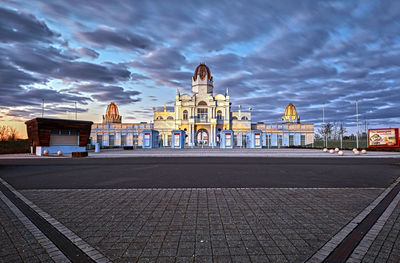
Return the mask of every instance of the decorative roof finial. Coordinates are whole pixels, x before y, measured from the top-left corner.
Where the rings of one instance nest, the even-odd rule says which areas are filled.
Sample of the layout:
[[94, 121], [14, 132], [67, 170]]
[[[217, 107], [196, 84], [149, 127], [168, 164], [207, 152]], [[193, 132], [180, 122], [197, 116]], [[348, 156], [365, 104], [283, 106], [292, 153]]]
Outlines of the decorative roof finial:
[[229, 90], [230, 89], [226, 88], [226, 95], [224, 96], [229, 96]]

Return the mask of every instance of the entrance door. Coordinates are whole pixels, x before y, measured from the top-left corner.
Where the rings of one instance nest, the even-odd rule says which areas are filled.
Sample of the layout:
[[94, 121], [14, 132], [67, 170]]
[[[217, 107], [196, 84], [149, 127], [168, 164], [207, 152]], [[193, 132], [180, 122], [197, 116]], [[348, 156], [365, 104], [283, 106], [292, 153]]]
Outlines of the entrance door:
[[208, 134], [207, 130], [203, 129], [200, 129], [197, 133], [197, 145], [201, 146], [202, 145], [208, 145]]

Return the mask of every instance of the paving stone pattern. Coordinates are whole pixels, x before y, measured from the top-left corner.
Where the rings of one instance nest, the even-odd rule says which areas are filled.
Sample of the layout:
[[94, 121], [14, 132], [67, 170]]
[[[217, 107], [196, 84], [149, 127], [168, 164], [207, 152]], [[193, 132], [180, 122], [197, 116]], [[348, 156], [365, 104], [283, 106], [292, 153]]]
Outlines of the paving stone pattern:
[[369, 249], [361, 262], [387, 262], [396, 263], [400, 262], [400, 202], [391, 215], [388, 219]]
[[54, 262], [45, 250], [31, 233], [11, 211], [7, 205], [0, 199], [0, 262], [5, 262], [9, 263], [16, 262]]
[[22, 194], [115, 262], [280, 262], [302, 262], [314, 253], [345, 225], [367, 206], [381, 193], [383, 189], [251, 189], [217, 189], [142, 189], [120, 190], [21, 190]]

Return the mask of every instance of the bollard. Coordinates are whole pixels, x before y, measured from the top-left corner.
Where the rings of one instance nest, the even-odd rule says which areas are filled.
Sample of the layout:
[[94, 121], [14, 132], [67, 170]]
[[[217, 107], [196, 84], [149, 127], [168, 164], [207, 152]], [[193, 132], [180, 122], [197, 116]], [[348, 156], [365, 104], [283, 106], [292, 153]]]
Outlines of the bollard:
[[328, 152], [328, 150], [329, 149], [325, 148], [324, 147], [323, 152]]
[[339, 151], [338, 154], [339, 156], [343, 156], [344, 155], [343, 151]]
[[96, 141], [95, 148], [95, 153], [99, 153], [100, 151], [100, 144], [97, 142]]
[[48, 155], [49, 151], [48, 150], [44, 150], [43, 153], [43, 155]]
[[328, 152], [332, 154], [336, 151], [333, 149], [332, 149]]
[[359, 155], [360, 153], [357, 149], [355, 152], [354, 150], [354, 155]]
[[58, 156], [62, 156], [62, 151], [58, 151], [57, 154]]
[[361, 152], [362, 154], [366, 154], [367, 152], [364, 148]]
[[335, 148], [335, 152], [339, 152], [339, 148]]

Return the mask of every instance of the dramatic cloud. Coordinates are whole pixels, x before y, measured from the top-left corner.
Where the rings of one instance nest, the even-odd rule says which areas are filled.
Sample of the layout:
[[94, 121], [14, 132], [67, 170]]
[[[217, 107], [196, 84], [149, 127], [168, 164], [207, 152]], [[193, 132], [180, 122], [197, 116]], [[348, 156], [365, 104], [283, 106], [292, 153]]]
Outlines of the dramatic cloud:
[[52, 42], [52, 38], [59, 35], [51, 31], [44, 22], [37, 20], [36, 17], [31, 14], [21, 12], [17, 12], [9, 9], [0, 8], [0, 15], [1, 19], [0, 28], [0, 42], [10, 43], [11, 42], [28, 42], [37, 41]]
[[80, 47], [75, 51], [82, 56], [84, 56], [92, 58], [97, 58], [99, 57], [99, 53], [98, 53], [94, 50], [87, 48], [84, 47]]
[[77, 34], [77, 38], [84, 42], [105, 48], [109, 46], [117, 47], [123, 49], [127, 50], [131, 50], [135, 48], [142, 49], [150, 49], [153, 45], [149, 39], [147, 38], [128, 31], [115, 30], [108, 28], [102, 27], [104, 28], [99, 28], [94, 31], [90, 32], [81, 32]]
[[[0, 107], [20, 106], [25, 104], [36, 105], [42, 97], [59, 104], [77, 101], [95, 108], [112, 101], [122, 104], [138, 120], [148, 120], [149, 113], [145, 110], [173, 101], [177, 86], [183, 94], [191, 91], [191, 80], [195, 67], [202, 61], [208, 65], [214, 78], [214, 93], [225, 93], [228, 87], [234, 111], [240, 103], [244, 109], [252, 107], [253, 121], [279, 122], [286, 105], [291, 102], [295, 105], [303, 121], [320, 124], [324, 106], [326, 121], [342, 121], [352, 126], [355, 119], [355, 100], [359, 102], [360, 118], [374, 125], [400, 125], [399, 101], [400, 61], [400, 9], [399, 1], [375, 0], [366, 2], [354, 1], [295, 1], [291, 0], [273, 1], [160, 1], [156, 2], [88, 0], [83, 2], [76, 0], [55, 2], [33, 1], [9, 1], [0, 8], [0, 82]], [[25, 98], [29, 92], [33, 102]]]
[[133, 90], [124, 90], [124, 88], [117, 86], [106, 86], [98, 84], [99, 85], [81, 85], [76, 88], [78, 92], [83, 92], [92, 94], [92, 98], [100, 102], [108, 102], [112, 101], [118, 104], [128, 104], [138, 102], [142, 99], [135, 97], [141, 94], [141, 92]]

